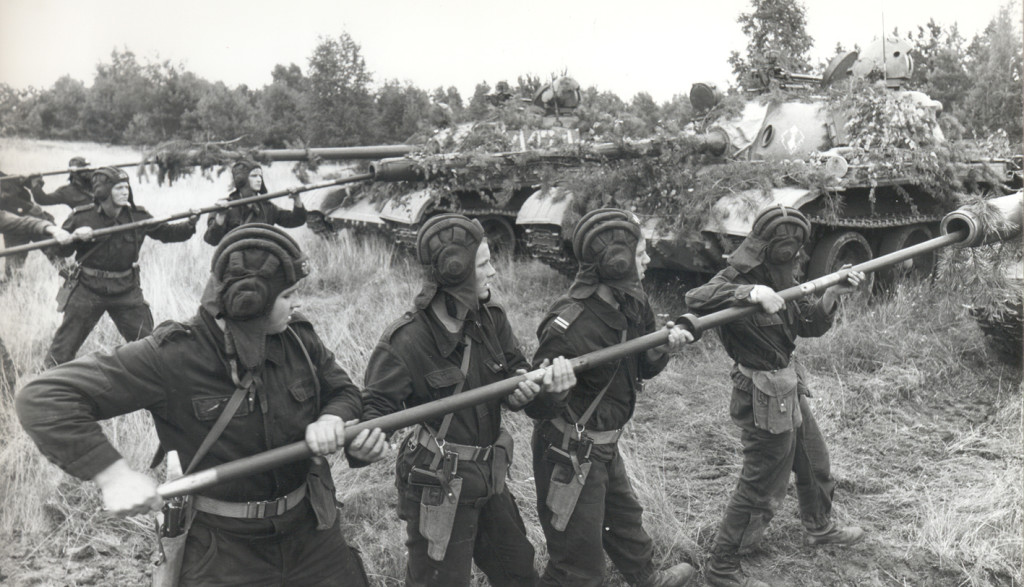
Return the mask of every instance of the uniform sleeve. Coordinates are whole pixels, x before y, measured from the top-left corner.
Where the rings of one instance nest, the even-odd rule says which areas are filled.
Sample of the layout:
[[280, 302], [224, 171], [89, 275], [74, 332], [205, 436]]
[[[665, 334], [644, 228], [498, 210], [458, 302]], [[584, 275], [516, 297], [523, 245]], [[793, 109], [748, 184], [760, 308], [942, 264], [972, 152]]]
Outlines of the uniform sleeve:
[[[542, 326], [539, 338], [539, 346], [533, 358], [534, 369], [546, 359], [552, 360], [560, 355], [570, 359], [580, 354], [564, 333], [556, 331], [551, 325], [553, 319], [556, 315], [549, 314]], [[538, 394], [524, 409], [525, 413], [533, 419], [550, 419], [559, 416], [564, 409], [572, 392], [571, 391], [558, 397], [554, 394], [548, 393]]]
[[268, 201], [267, 203], [272, 210], [274, 217], [273, 223], [286, 228], [292, 228], [301, 226], [306, 223], [307, 215], [305, 208], [294, 208], [291, 210], [286, 210], [278, 207], [274, 204]]
[[20, 390], [15, 401], [17, 414], [23, 427], [45, 456], [68, 473], [82, 479], [90, 479], [122, 457], [102, 432], [99, 421], [147, 408], [156, 408], [165, 401], [164, 381], [168, 380], [162, 369], [159, 350], [152, 338], [148, 337], [120, 347], [109, 353], [97, 353], [53, 368], [43, 373]]
[[[639, 353], [639, 376], [643, 379], [651, 379], [660, 373], [667, 365], [670, 358], [667, 353], [662, 353], [656, 360], [651, 360], [648, 352]], [[649, 334], [657, 330], [657, 326], [653, 310], [648, 303], [645, 308], [646, 313], [645, 320], [645, 334]]]
[[35, 218], [24, 216], [20, 216], [0, 210], [0, 233], [11, 234], [38, 235], [48, 235], [46, 228], [52, 225], [51, 223]]
[[167, 222], [156, 225], [147, 231], [147, 235], [160, 241], [168, 243], [175, 242], [183, 242], [189, 240], [194, 235], [196, 230], [194, 225], [186, 219], [181, 221], [173, 223]]
[[830, 313], [825, 310], [822, 297], [812, 299], [804, 298], [796, 300], [797, 310], [796, 332], [799, 337], [819, 337], [825, 334], [833, 325], [834, 311]]
[[203, 236], [203, 240], [210, 245], [217, 246], [225, 235], [228, 229], [228, 225], [226, 220], [224, 224], [218, 224], [215, 219], [216, 213], [211, 213], [208, 217], [207, 228]]
[[400, 356], [388, 342], [380, 341], [372, 353], [367, 366], [364, 381], [363, 404], [363, 420], [369, 420], [393, 413], [403, 408], [405, 400], [413, 391], [411, 374], [407, 366]]
[[59, 188], [50, 194], [46, 194], [44, 190], [40, 189], [36, 189], [32, 191], [33, 197], [37, 204], [44, 205], [55, 205], [68, 203], [66, 193], [69, 188], [70, 187], [66, 185]]
[[748, 298], [752, 285], [735, 283], [730, 279], [730, 275], [734, 275], [735, 271], [727, 268], [717, 274], [706, 284], [690, 290], [685, 294], [685, 300], [688, 310], [698, 314], [707, 314], [722, 309], [738, 305], [752, 305]]

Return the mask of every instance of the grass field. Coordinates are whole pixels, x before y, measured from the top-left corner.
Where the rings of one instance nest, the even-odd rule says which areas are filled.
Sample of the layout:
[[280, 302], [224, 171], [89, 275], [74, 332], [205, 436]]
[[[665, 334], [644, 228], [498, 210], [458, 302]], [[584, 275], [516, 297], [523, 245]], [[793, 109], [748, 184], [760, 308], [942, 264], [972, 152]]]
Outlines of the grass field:
[[[1022, 536], [1022, 442], [1021, 371], [995, 361], [960, 302], [972, 293], [942, 277], [934, 283], [904, 287], [885, 300], [843, 307], [837, 325], [823, 338], [802, 340], [797, 351], [811, 372], [812, 408], [830, 447], [837, 489], [834, 512], [839, 522], [860, 524], [869, 532], [866, 541], [852, 548], [803, 548], [793, 490], [773, 521], [762, 547], [744, 565], [774, 586], [1021, 585]], [[667, 564], [689, 559], [701, 566], [705, 556], [695, 542], [700, 528], [717, 523], [739, 473], [741, 458], [737, 430], [728, 419], [728, 360], [713, 334], [683, 351], [646, 389], [620, 445], [645, 511], [645, 526], [656, 542], [656, 562]], [[154, 546], [151, 517], [116, 519], [103, 516], [94, 485], [71, 478], [44, 460], [19, 427], [8, 396], [0, 399], [0, 583], [14, 585], [126, 585], [147, 583]], [[310, 255], [315, 270], [302, 289], [304, 312], [354, 380], [361, 381], [364, 365], [381, 331], [410, 305], [419, 285], [419, 268], [379, 243], [363, 244], [346, 236], [328, 242], [300, 228], [292, 231]], [[391, 462], [351, 471], [336, 459], [334, 469], [348, 538], [360, 547], [375, 585], [399, 585], [404, 572], [404, 528], [396, 518]], [[36, 372], [59, 320], [53, 301], [59, 280], [40, 253], [32, 253], [21, 276], [0, 290], [0, 332], [25, 382]], [[141, 259], [143, 287], [157, 321], [190, 317], [197, 305], [212, 250], [197, 237], [183, 244], [146, 243]], [[568, 280], [536, 262], [516, 262], [498, 266], [497, 297], [507, 307], [521, 344], [531, 353], [536, 344], [534, 330], [548, 305], [568, 287]], [[138, 153], [99, 146], [0, 140], [0, 168], [8, 173], [61, 167], [72, 154], [83, 153], [95, 163], [130, 161]], [[192, 177], [169, 188], [135, 182], [136, 201], [158, 214], [209, 203], [227, 193], [227, 176], [212, 181]], [[507, 414], [505, 421], [519, 445], [509, 485], [517, 497], [542, 567], [547, 557], [535, 512], [535, 494], [528, 456], [530, 422], [523, 414]], [[108, 434], [134, 466], [144, 470], [156, 445], [147, 414], [135, 414], [105, 423]], [[104, 317], [80, 353], [112, 348], [122, 342], [111, 322]], [[654, 295], [656, 311], [671, 315], [680, 310], [679, 293], [659, 289]], [[294, 184], [284, 164], [267, 172], [270, 190]], [[60, 176], [48, 180], [48, 191], [63, 183]], [[623, 585], [620, 577], [610, 572], [609, 585]]]

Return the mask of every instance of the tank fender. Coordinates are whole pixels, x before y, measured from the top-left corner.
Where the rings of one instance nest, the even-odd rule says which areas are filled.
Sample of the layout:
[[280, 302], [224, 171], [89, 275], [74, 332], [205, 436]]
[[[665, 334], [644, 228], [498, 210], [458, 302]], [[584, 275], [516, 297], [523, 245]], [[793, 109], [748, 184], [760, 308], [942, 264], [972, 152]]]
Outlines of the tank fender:
[[759, 211], [771, 205], [779, 204], [798, 209], [815, 199], [815, 194], [806, 188], [790, 187], [780, 187], [772, 190], [770, 196], [766, 196], [761, 189], [748, 190], [724, 196], [716, 202], [703, 229], [704, 231], [744, 237], [750, 232], [753, 222]]

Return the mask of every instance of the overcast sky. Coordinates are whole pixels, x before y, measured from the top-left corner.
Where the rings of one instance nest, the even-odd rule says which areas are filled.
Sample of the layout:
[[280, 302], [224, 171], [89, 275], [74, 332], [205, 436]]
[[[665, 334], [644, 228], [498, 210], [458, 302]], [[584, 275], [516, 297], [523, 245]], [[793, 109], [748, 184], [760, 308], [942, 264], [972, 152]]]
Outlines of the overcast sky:
[[[687, 92], [693, 82], [710, 81], [726, 86], [731, 76], [726, 60], [731, 50], [742, 51], [746, 43], [735, 18], [750, 8], [749, 0], [620, 0], [483, 2], [478, 0], [167, 0], [0, 0], [0, 80], [15, 87], [48, 87], [65, 73], [90, 85], [98, 62], [107, 61], [114, 47], [131, 49], [142, 61], [170, 59], [209, 80], [260, 87], [268, 83], [274, 64], [297, 63], [305, 72], [308, 58], [320, 37], [348, 32], [359, 45], [376, 84], [388, 79], [406, 80], [424, 89], [454, 85], [467, 98], [478, 82], [494, 83], [526, 73], [547, 77], [565, 71], [583, 85], [611, 91], [626, 99], [645, 90], [659, 102]], [[956, 23], [968, 41], [985, 27], [1008, 0], [806, 0], [808, 32], [815, 38], [814, 60], [826, 60], [838, 41], [847, 47], [868, 45], [882, 31], [898, 27], [902, 33], [933, 19], [944, 27]]]

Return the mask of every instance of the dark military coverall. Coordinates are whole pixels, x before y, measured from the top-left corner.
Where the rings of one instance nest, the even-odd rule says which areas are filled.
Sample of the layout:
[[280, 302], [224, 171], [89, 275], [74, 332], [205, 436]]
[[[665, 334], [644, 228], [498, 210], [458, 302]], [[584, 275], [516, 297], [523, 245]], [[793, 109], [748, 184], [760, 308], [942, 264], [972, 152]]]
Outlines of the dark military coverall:
[[[791, 470], [795, 474], [801, 520], [806, 528], [815, 530], [828, 525], [835, 483], [831, 475], [828, 450], [805, 397], [808, 393], [802, 369], [797, 366], [800, 424], [787, 431], [773, 433], [755, 424], [754, 401], [768, 402], [769, 398], [755, 387], [751, 378], [740, 371], [741, 367], [761, 371], [779, 370], [790, 365], [797, 337], [818, 337], [832, 326], [832, 314], [826, 312], [820, 299], [803, 299], [788, 302], [783, 310], [776, 314], [756, 313], [718, 329], [725, 351], [738, 364], [732, 369], [731, 377], [734, 384], [730, 407], [731, 419], [741, 428], [744, 459], [742, 471], [719, 528], [713, 551], [719, 557], [741, 554], [756, 545], [785, 495]], [[754, 285], [770, 283], [761, 266], [744, 275], [729, 266], [720, 272], [708, 284], [688, 291], [685, 299], [690, 310], [701, 315], [732, 306], [752, 305], [747, 296]]]
[[51, 194], [46, 194], [41, 189], [37, 190], [33, 190], [33, 196], [37, 204], [44, 205], [58, 205], [63, 204], [73, 208], [85, 205], [90, 204], [94, 201], [92, 194], [75, 183], [69, 183], [60, 187]]
[[[63, 321], [56, 332], [45, 361], [46, 366], [60, 364], [73, 359], [95, 325], [105, 313], [109, 313], [122, 336], [129, 342], [149, 335], [153, 327], [153, 317], [141, 289], [136, 263], [145, 237], [149, 236], [163, 242], [180, 242], [188, 240], [195, 232], [195, 226], [186, 220], [178, 223], [165, 223], [100, 237], [88, 242], [79, 241], [60, 247], [57, 254], [66, 257], [75, 253], [82, 266], [80, 282], [72, 294], [65, 309]], [[128, 206], [121, 207], [116, 218], [109, 217], [102, 206], [92, 204], [77, 208], [62, 227], [69, 232], [84, 226], [96, 229], [115, 226], [152, 218], [141, 206], [134, 211]]]
[[[564, 531], [555, 530], [551, 525], [552, 513], [546, 504], [554, 464], [544, 457], [550, 445], [560, 446], [564, 435], [549, 420], [560, 416], [568, 422], [576, 422], [611, 379], [606, 393], [585, 425], [586, 430], [607, 431], [621, 429], [631, 418], [643, 381], [660, 373], [668, 363], [668, 355], [652, 361], [645, 352], [622, 359], [621, 365], [609, 363], [578, 374], [576, 386], [560, 401], [550, 394], [538, 395], [524, 410], [536, 420], [532, 442], [534, 471], [539, 517], [546, 539], [550, 558], [542, 579], [544, 585], [601, 585], [604, 577], [603, 550], [631, 585], [642, 582], [654, 572], [652, 540], [642, 527], [642, 509], [633, 490], [616, 443], [593, 446], [590, 458], [592, 465], [575, 508]], [[581, 300], [565, 297], [556, 301], [538, 329], [539, 347], [534, 357], [535, 368], [544, 360], [562, 356], [570, 358], [621, 343], [623, 330], [628, 340], [656, 331], [654, 315], [649, 303], [643, 306], [643, 323], [630, 322], [624, 314], [595, 295]], [[573, 440], [568, 448], [575, 451], [578, 445]]]
[[[235, 389], [228, 365], [222, 331], [204, 309], [187, 323], [164, 322], [148, 337], [107, 352], [92, 354], [44, 372], [20, 391], [15, 404], [22, 424], [46, 457], [72, 475], [89, 480], [121, 457], [102, 432], [98, 421], [146, 408], [152, 415], [162, 447], [178, 451], [186, 468]], [[330, 472], [323, 466], [324, 474], [308, 478], [311, 485], [304, 503], [280, 515], [253, 519], [230, 518], [198, 511], [186, 542], [181, 585], [319, 585], [364, 584], [361, 564], [341, 535]], [[254, 392], [245, 399], [216, 442], [194, 470], [201, 470], [303, 440], [306, 427], [323, 414], [333, 414], [347, 421], [360, 417], [360, 392], [304, 318], [294, 314], [289, 332], [268, 336], [266, 356]], [[204, 489], [200, 495], [231, 502], [274, 500], [300, 487], [315, 468], [308, 459]], [[329, 530], [316, 531], [318, 517], [334, 518]], [[315, 371], [307, 360], [295, 336], [301, 340]]]
[[[295, 208], [291, 210], [286, 210], [278, 207], [270, 201], [266, 200], [244, 206], [231, 207], [225, 210], [226, 218], [224, 224], [217, 224], [216, 219], [216, 214], [209, 214], [207, 229], [203, 236], [204, 242], [216, 246], [227, 232], [243, 224], [256, 223], [262, 223], [290, 228], [302, 226], [306, 221], [306, 210], [302, 208]], [[242, 199], [240, 193], [236, 190], [229, 195], [228, 201]]]
[[[33, 200], [32, 192], [27, 188], [13, 180], [3, 183], [3, 192], [0, 198], [0, 209], [15, 215], [33, 218], [53, 224], [54, 217], [40, 208]], [[47, 233], [28, 233], [16, 230], [2, 230], [5, 249], [51, 238]], [[10, 277], [16, 269], [22, 268], [27, 258], [28, 251], [5, 256], [5, 276]], [[47, 249], [42, 252], [49, 258], [52, 263], [55, 262], [53, 249]]]
[[[503, 484], [512, 455], [510, 436], [507, 447], [495, 446], [485, 461], [459, 461], [457, 475], [463, 479], [460, 501], [444, 560], [439, 562], [428, 557], [428, 541], [421, 536], [419, 522], [422, 487], [407, 483], [412, 466], [428, 468], [434, 456], [425, 446], [414, 443], [412, 435], [403, 442], [396, 464], [396, 484], [399, 495], [398, 516], [406, 522], [408, 551], [407, 584], [452, 587], [470, 584], [472, 561], [485, 572], [492, 586], [533, 585], [537, 577], [534, 567], [534, 550], [529, 541], [513, 495]], [[462, 376], [460, 369], [464, 347], [462, 333], [450, 333], [429, 308], [408, 313], [386, 329], [369, 360], [365, 376], [364, 421], [451, 395]], [[495, 303], [481, 305], [479, 327], [466, 327], [473, 341], [464, 391], [513, 376], [518, 368], [528, 367], [503, 309]], [[444, 442], [481, 447], [493, 446], [501, 433], [501, 400], [494, 400], [482, 405], [455, 412]], [[431, 430], [438, 431], [442, 417], [426, 422]]]
[[[53, 224], [36, 218], [19, 216], [0, 209], [0, 233], [6, 234], [22, 234], [38, 236], [49, 235], [45, 229]], [[5, 391], [11, 393], [16, 385], [16, 374], [13, 362], [1, 338], [0, 341], [0, 383], [5, 387]]]

